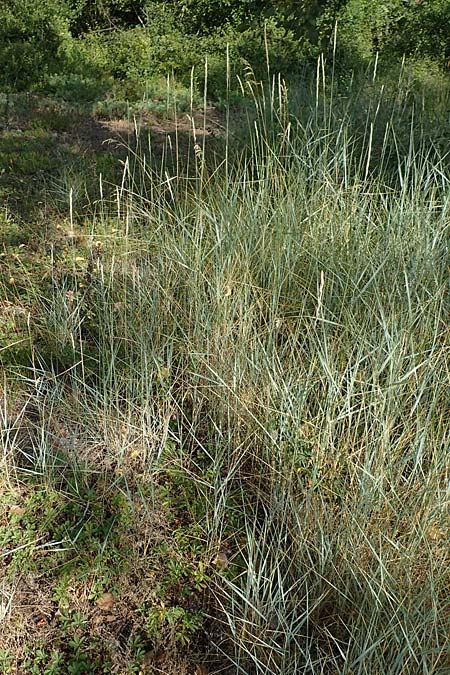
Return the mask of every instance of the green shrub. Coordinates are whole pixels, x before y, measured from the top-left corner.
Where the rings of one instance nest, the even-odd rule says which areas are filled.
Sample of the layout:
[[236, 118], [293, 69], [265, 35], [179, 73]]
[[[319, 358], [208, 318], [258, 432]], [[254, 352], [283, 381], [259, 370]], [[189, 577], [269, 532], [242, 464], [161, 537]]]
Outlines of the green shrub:
[[62, 46], [68, 35], [68, 9], [64, 2], [53, 0], [43, 0], [37, 3], [32, 0], [7, 0], [0, 11], [0, 62], [2, 66], [0, 70], [0, 89], [8, 91], [23, 91], [34, 87], [44, 80], [49, 73], [56, 72], [61, 66], [60, 59]]
[[411, 2], [407, 3], [402, 0], [387, 0], [381, 3], [375, 3], [370, 0], [348, 0], [339, 15], [340, 43], [348, 52], [352, 52], [363, 58], [370, 56], [374, 51], [378, 51], [390, 60], [404, 54], [424, 57], [432, 57], [444, 63], [450, 57], [450, 9], [448, 0], [431, 0], [427, 2]]
[[145, 81], [151, 73], [151, 47], [150, 36], [144, 27], [137, 27], [126, 30], [113, 32], [108, 35], [104, 43], [109, 57], [109, 72], [116, 78], [122, 80], [127, 79], [133, 81]]
[[450, 58], [450, 3], [446, 0], [429, 0], [425, 2], [418, 2], [407, 5], [406, 10], [396, 26], [397, 30], [391, 32], [386, 41], [386, 46], [399, 54], [415, 55], [425, 57], [431, 57], [447, 65]]

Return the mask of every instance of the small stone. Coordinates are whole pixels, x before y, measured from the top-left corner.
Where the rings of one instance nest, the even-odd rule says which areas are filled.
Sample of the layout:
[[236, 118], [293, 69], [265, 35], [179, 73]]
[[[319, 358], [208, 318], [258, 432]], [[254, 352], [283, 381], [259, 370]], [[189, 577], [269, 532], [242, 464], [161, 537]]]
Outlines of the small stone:
[[110, 612], [116, 604], [116, 600], [114, 596], [110, 593], [104, 593], [101, 597], [97, 599], [96, 604], [100, 609], [101, 611]]

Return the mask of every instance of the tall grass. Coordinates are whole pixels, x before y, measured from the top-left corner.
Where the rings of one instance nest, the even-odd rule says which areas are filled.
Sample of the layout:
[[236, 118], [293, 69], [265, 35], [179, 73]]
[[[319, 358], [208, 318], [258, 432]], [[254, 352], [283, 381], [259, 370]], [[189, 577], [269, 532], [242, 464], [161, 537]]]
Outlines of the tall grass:
[[[340, 106], [322, 91], [320, 63], [317, 96], [313, 94], [308, 115], [289, 105], [287, 91], [280, 80], [265, 90], [249, 76], [242, 88], [252, 91], [256, 113], [250, 117], [249, 145], [243, 153], [234, 153], [232, 128], [227, 135], [226, 165], [209, 162], [207, 145], [190, 154], [188, 173], [170, 173], [169, 165], [154, 172], [142, 137], [130, 155], [114, 203], [98, 202], [92, 225], [93, 259], [89, 289], [55, 283], [53, 303], [41, 305], [38, 330], [74, 356], [67, 373], [49, 372], [36, 347], [31, 399], [40, 416], [34, 471], [44, 471], [49, 459], [49, 419], [56, 415], [78, 428], [84, 442], [77, 444], [76, 456], [137, 474], [155, 484], [166, 466], [176, 466], [194, 487], [201, 507], [200, 522], [206, 561], [225, 550], [230, 563], [222, 572], [211, 570], [208, 583], [216, 605], [210, 652], [222, 655], [233, 673], [282, 674], [306, 673], [443, 675], [450, 669], [449, 488], [449, 286], [450, 202], [449, 179], [438, 155], [410, 133], [408, 147], [400, 149], [394, 119], [376, 136], [374, 129], [380, 105], [369, 111], [364, 130], [358, 137]], [[3, 418], [10, 445], [16, 440], [5, 411]], [[12, 451], [3, 458], [11, 475]]]

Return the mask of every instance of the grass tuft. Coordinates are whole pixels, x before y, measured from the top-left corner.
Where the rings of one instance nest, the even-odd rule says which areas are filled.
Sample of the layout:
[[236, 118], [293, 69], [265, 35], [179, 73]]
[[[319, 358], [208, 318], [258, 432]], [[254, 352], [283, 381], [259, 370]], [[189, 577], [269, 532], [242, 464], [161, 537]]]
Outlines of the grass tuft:
[[[30, 311], [24, 336], [30, 345], [28, 368], [10, 368], [2, 396], [2, 470], [3, 612], [10, 634], [0, 658], [27, 673], [101, 673], [128, 666], [128, 672], [187, 672], [203, 660], [234, 673], [265, 675], [304, 673], [443, 675], [448, 670], [450, 630], [448, 520], [449, 480], [449, 179], [444, 156], [417, 133], [406, 101], [384, 99], [382, 86], [362, 128], [351, 112], [354, 99], [342, 100], [323, 89], [321, 63], [317, 88], [305, 109], [295, 107], [281, 78], [264, 88], [249, 69], [241, 86], [251, 99], [244, 111], [249, 120], [245, 150], [237, 141], [243, 134], [227, 115], [222, 138], [214, 142], [192, 116], [192, 134], [183, 145], [175, 130], [156, 151], [138, 125], [117, 187], [104, 195], [101, 181], [87, 232], [70, 210], [64, 261], [53, 264], [46, 294], [26, 295]], [[38, 635], [26, 638], [20, 622], [31, 620], [21, 599], [33, 582], [45, 596], [46, 626], [56, 641], [54, 651], [43, 650]], [[380, 129], [377, 116], [389, 114], [389, 123]], [[395, 124], [409, 119], [407, 134]], [[105, 657], [99, 658], [98, 641], [103, 640]]]

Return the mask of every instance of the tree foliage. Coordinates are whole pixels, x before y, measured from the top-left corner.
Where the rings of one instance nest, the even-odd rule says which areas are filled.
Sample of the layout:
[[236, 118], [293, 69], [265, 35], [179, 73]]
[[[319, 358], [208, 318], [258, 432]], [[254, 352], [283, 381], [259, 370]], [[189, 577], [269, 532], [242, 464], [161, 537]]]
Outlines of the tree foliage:
[[450, 0], [385, 0], [375, 3], [371, 0], [347, 0], [339, 15], [343, 40], [361, 56], [366, 56], [375, 50], [388, 57], [406, 55], [436, 58], [444, 63], [450, 56]]
[[208, 54], [209, 62], [223, 54], [227, 44], [236, 58], [250, 61], [255, 68], [265, 63], [264, 50], [268, 43], [274, 69], [285, 72], [331, 48], [334, 28], [337, 24], [338, 58], [346, 66], [363, 61], [377, 51], [388, 61], [404, 54], [431, 58], [448, 66], [450, 58], [450, 0], [289, 0], [151, 0], [0, 0], [0, 87], [4, 90], [24, 90], [43, 82], [52, 72], [63, 71], [67, 64], [61, 57], [61, 47], [79, 39], [85, 41], [89, 35], [95, 61], [95, 41], [100, 53], [109, 52], [105, 59], [111, 76], [119, 78], [146, 78], [152, 74], [163, 74], [173, 69], [185, 73]]
[[71, 31], [73, 35], [79, 35], [92, 30], [96, 30], [129, 28], [139, 24], [143, 19], [145, 12], [145, 0], [70, 0], [71, 14]]
[[62, 0], [4, 0], [0, 13], [0, 86], [5, 90], [24, 90], [43, 80], [49, 73], [54, 72], [60, 67], [59, 58], [60, 47], [67, 34], [69, 10]]

